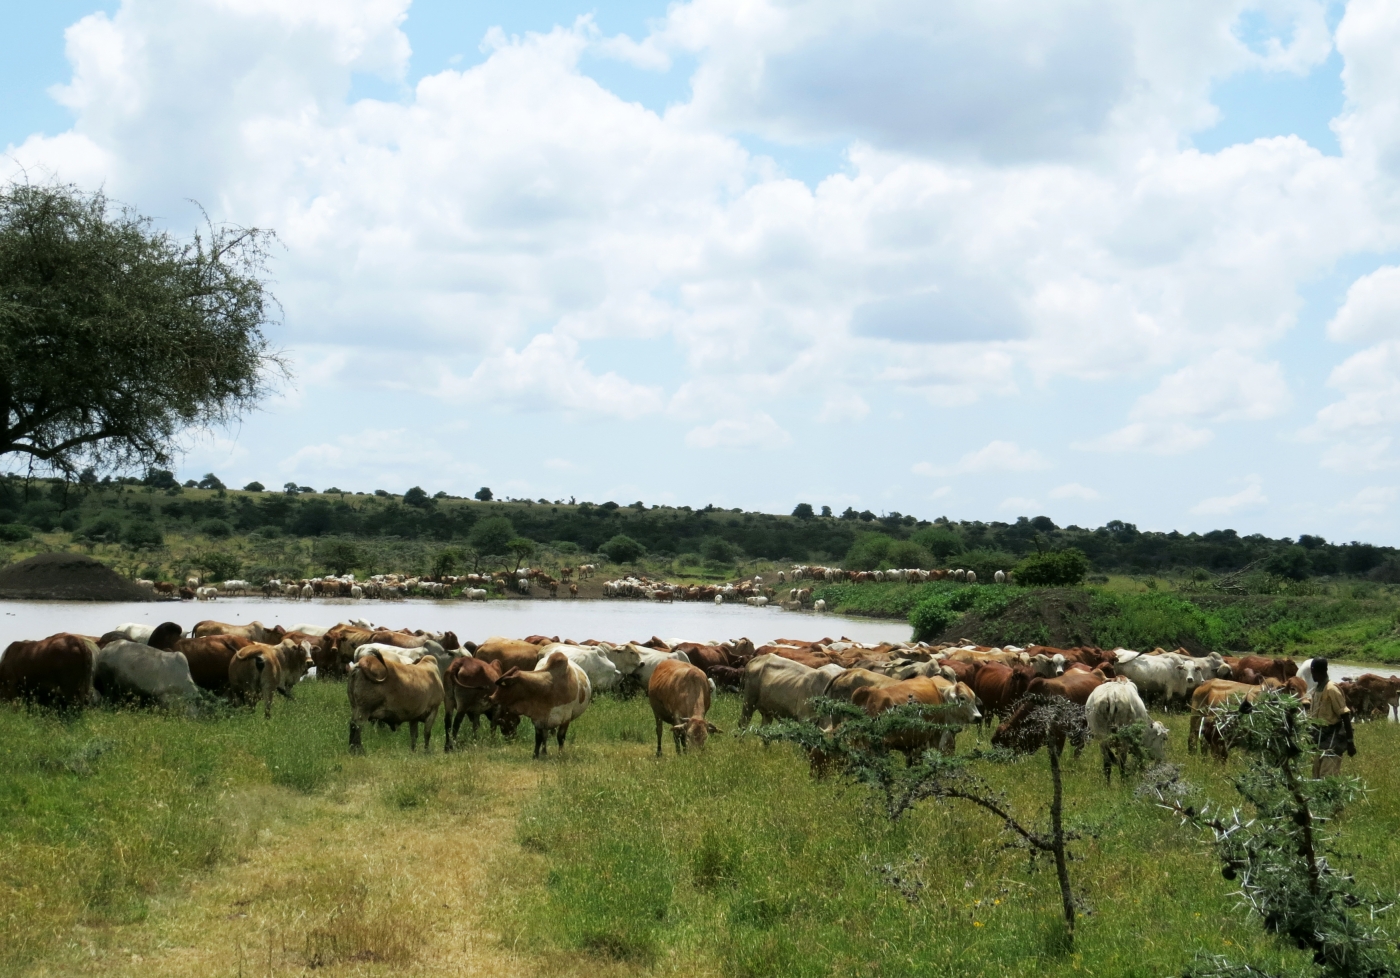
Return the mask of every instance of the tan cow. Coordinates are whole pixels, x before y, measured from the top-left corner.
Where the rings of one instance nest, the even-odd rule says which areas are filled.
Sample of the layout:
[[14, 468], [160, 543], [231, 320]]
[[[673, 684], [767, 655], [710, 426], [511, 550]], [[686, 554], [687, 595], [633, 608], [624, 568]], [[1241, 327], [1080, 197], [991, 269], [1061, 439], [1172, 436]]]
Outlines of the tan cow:
[[557, 745], [562, 750], [569, 725], [585, 712], [591, 701], [592, 690], [586, 673], [562, 652], [555, 651], [532, 670], [513, 668], [500, 676], [492, 701], [511, 713], [530, 718], [535, 729], [534, 757], [547, 756], [547, 738], [551, 730], [557, 731]]
[[387, 660], [375, 652], [361, 660], [357, 668], [351, 671], [347, 683], [347, 694], [351, 708], [349, 743], [351, 752], [362, 752], [362, 724], [367, 721], [386, 724], [394, 731], [403, 723], [409, 723], [411, 750], [416, 751], [419, 723], [424, 724], [424, 749], [429, 752], [432, 727], [444, 699], [444, 689], [437, 663], [431, 656], [424, 656], [417, 664], [407, 665]]
[[1188, 753], [1194, 753], [1201, 740], [1205, 740], [1205, 747], [1221, 762], [1228, 758], [1228, 743], [1218, 727], [1215, 711], [1243, 701], [1252, 702], [1265, 691], [1264, 685], [1252, 685], [1221, 679], [1212, 679], [1196, 687], [1191, 696], [1191, 713], [1188, 734]]
[[658, 663], [652, 672], [648, 686], [648, 697], [655, 719], [658, 757], [662, 756], [663, 724], [670, 724], [677, 754], [682, 753], [693, 742], [697, 749], [704, 749], [709, 733], [721, 733], [720, 729], [706, 719], [706, 714], [711, 705], [712, 691], [709, 680], [698, 667], [678, 660], [667, 659]]
[[487, 639], [473, 654], [475, 658], [485, 661], [495, 662], [503, 674], [513, 667], [524, 671], [533, 670], [539, 662], [541, 645], [521, 640], [516, 640], [495, 636]]
[[252, 703], [261, 697], [265, 707], [265, 716], [270, 718], [274, 693], [280, 693], [292, 700], [291, 688], [304, 677], [312, 664], [310, 642], [304, 641], [285, 640], [276, 646], [260, 643], [251, 643], [240, 648], [229, 663], [229, 687], [234, 697]]

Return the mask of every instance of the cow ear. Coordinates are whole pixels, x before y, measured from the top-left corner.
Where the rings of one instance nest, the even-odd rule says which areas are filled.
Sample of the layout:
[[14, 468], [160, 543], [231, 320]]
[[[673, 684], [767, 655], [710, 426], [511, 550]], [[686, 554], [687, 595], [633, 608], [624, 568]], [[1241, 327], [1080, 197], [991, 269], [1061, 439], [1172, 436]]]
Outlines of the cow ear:
[[723, 734], [724, 732], [721, 728], [707, 721], [706, 724], [709, 733], [714, 734]]

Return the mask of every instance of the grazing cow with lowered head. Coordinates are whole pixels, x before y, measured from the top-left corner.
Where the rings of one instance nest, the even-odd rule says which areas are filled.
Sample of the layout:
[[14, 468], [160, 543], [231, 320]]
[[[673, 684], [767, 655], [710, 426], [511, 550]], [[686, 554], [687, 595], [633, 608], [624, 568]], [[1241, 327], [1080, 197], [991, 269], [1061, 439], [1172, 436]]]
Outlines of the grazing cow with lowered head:
[[512, 668], [501, 675], [492, 698], [493, 703], [516, 715], [529, 717], [535, 729], [534, 757], [547, 756], [547, 739], [550, 731], [556, 731], [558, 748], [562, 751], [569, 725], [585, 712], [591, 701], [592, 690], [586, 673], [562, 652], [556, 651], [540, 661], [533, 670], [528, 671]]
[[424, 750], [429, 752], [432, 727], [444, 698], [443, 682], [436, 662], [431, 656], [425, 656], [417, 663], [409, 665], [385, 659], [377, 652], [364, 658], [348, 676], [347, 693], [351, 708], [349, 743], [351, 752], [362, 752], [362, 726], [367, 721], [387, 724], [392, 731], [405, 722], [410, 726], [410, 751], [416, 751], [419, 724], [424, 724]]
[[192, 679], [188, 662], [181, 653], [123, 640], [108, 643], [96, 654], [93, 667], [93, 686], [103, 698], [114, 702], [126, 700], [168, 708], [179, 706], [192, 708], [199, 696], [199, 689]]
[[1091, 736], [1100, 741], [1106, 783], [1111, 784], [1111, 771], [1116, 758], [1120, 771], [1120, 783], [1126, 783], [1128, 756], [1139, 752], [1137, 745], [1127, 743], [1125, 736], [1120, 733], [1126, 727], [1142, 725], [1142, 748], [1156, 761], [1165, 761], [1168, 730], [1163, 724], [1152, 720], [1135, 686], [1130, 682], [1107, 682], [1093, 689], [1085, 702], [1087, 724]]
[[485, 640], [472, 655], [478, 659], [495, 662], [503, 675], [513, 668], [523, 671], [533, 670], [540, 660], [540, 644], [495, 636]]
[[1027, 694], [1034, 696], [1049, 696], [1067, 699], [1081, 706], [1085, 705], [1091, 693], [1106, 681], [1101, 671], [1086, 672], [1074, 670], [1054, 679], [1035, 678], [1030, 681], [1027, 687]]
[[495, 708], [490, 701], [501, 673], [495, 663], [466, 656], [452, 660], [444, 678], [444, 723], [445, 751], [451, 751], [456, 744], [463, 719], [470, 718], [474, 737], [479, 733], [480, 716], [494, 714]]
[[68, 633], [59, 633], [41, 640], [12, 642], [0, 658], [0, 700], [24, 699], [45, 706], [64, 708], [81, 707], [89, 704], [92, 688], [93, 664], [99, 651], [92, 639]]
[[896, 707], [910, 703], [918, 703], [930, 708], [921, 712], [926, 720], [947, 727], [937, 731], [894, 734], [886, 738], [886, 747], [903, 751], [912, 763], [916, 753], [937, 743], [941, 753], [950, 754], [955, 750], [958, 727], [979, 720], [981, 716], [974, 691], [965, 684], [950, 682], [940, 677], [921, 677], [883, 686], [868, 686], [854, 691], [851, 702], [873, 717]]
[[698, 667], [685, 662], [668, 659], [657, 664], [652, 673], [647, 687], [649, 700], [656, 722], [657, 758], [662, 756], [663, 725], [670, 725], [677, 754], [683, 753], [692, 744], [698, 749], [704, 749], [708, 735], [721, 733], [720, 729], [706, 719], [712, 696], [710, 681]]
[[1198, 745], [1204, 740], [1203, 754], [1207, 749], [1221, 763], [1228, 759], [1229, 742], [1219, 723], [1220, 712], [1243, 701], [1252, 702], [1267, 691], [1265, 686], [1245, 684], [1223, 679], [1212, 679], [1198, 686], [1192, 693], [1190, 703], [1191, 707], [1190, 724], [1188, 731], [1188, 752], [1194, 753]]

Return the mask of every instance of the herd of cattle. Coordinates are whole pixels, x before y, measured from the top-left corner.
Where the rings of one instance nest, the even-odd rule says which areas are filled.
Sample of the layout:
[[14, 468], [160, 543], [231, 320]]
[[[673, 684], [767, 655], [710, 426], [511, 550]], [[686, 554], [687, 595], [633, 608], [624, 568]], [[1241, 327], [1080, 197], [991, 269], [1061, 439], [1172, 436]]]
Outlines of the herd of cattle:
[[[961, 727], [997, 723], [991, 743], [1020, 750], [1038, 747], [1027, 735], [1034, 705], [1057, 697], [1084, 707], [1089, 730], [1102, 744], [1107, 775], [1117, 732], [1140, 724], [1145, 751], [1161, 760], [1169, 731], [1149, 718], [1147, 704], [1190, 709], [1188, 750], [1200, 743], [1223, 760], [1230, 744], [1218, 721], [1224, 706], [1281, 691], [1308, 696], [1312, 670], [1287, 658], [1093, 648], [986, 648], [967, 643], [933, 646], [923, 643], [867, 645], [848, 640], [782, 640], [756, 647], [749, 639], [703, 642], [659, 639], [617, 644], [542, 636], [462, 641], [452, 632], [382, 628], [358, 618], [326, 628], [305, 624], [290, 628], [201, 621], [186, 634], [179, 624], [122, 625], [101, 636], [60, 633], [40, 641], [11, 643], [0, 658], [0, 697], [74, 709], [98, 702], [134, 702], [194, 711], [210, 696], [261, 704], [269, 717], [277, 694], [292, 698], [293, 688], [314, 669], [317, 679], [347, 683], [351, 749], [360, 749], [363, 724], [408, 725], [411, 749], [416, 749], [420, 724], [426, 750], [439, 712], [443, 714], [444, 750], [453, 750], [465, 718], [477, 732], [482, 718], [509, 737], [527, 716], [535, 729], [535, 756], [545, 754], [551, 732], [562, 749], [570, 724], [587, 710], [594, 693], [646, 690], [656, 722], [657, 752], [669, 726], [678, 752], [719, 731], [707, 718], [715, 688], [742, 692], [740, 727], [782, 719], [834, 721], [818, 715], [820, 698], [850, 702], [873, 717], [900, 705], [919, 704], [932, 732], [900, 735], [887, 745], [910, 754], [931, 746], [952, 752]], [[1400, 677], [1369, 674], [1339, 684], [1358, 720], [1400, 713]]]
[[[679, 600], [710, 602], [717, 604], [744, 602], [750, 605], [763, 606], [773, 603], [789, 609], [811, 608], [819, 612], [827, 610], [825, 600], [815, 598], [810, 587], [798, 586], [804, 581], [839, 583], [903, 582], [912, 584], [938, 580], [949, 580], [975, 584], [978, 579], [975, 571], [960, 568], [943, 570], [903, 569], [860, 571], [818, 566], [796, 565], [786, 571], [777, 571], [774, 583], [769, 583], [760, 575], [736, 582], [714, 585], [683, 585], [636, 575], [604, 582], [604, 596], [611, 598], [634, 598], [664, 602]], [[1008, 583], [1012, 576], [998, 569], [992, 577], [996, 583]]]
[[190, 576], [182, 585], [139, 578], [134, 583], [162, 596], [186, 600], [213, 600], [223, 596], [245, 596], [253, 594], [297, 600], [336, 598], [393, 600], [414, 597], [446, 598], [455, 596], [468, 600], [485, 600], [492, 589], [501, 594], [510, 590], [529, 595], [536, 586], [556, 597], [562, 587], [575, 597], [579, 594], [575, 580], [587, 580], [598, 570], [595, 564], [581, 564], [576, 567], [562, 567], [557, 578], [541, 568], [523, 567], [512, 573], [449, 575], [434, 577], [394, 574], [377, 574], [360, 581], [352, 574], [289, 580], [274, 579], [258, 584], [239, 579], [228, 579], [206, 586], [199, 577]]

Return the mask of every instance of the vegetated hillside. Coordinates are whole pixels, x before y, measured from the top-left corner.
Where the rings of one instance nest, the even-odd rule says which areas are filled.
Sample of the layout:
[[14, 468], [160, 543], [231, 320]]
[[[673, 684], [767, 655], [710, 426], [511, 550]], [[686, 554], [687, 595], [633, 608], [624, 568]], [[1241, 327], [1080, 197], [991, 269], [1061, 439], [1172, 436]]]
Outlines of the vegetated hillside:
[[1400, 588], [1364, 581], [1321, 584], [1307, 582], [1289, 587], [1275, 579], [1275, 593], [1240, 594], [1153, 588], [1119, 579], [1110, 586], [1038, 588], [968, 586], [940, 582], [916, 586], [897, 584], [831, 585], [818, 587], [815, 593], [837, 612], [909, 619], [922, 638], [945, 640], [967, 639], [991, 646], [1044, 644], [1059, 647], [1090, 645], [1141, 649], [1183, 647], [1193, 652], [1242, 651], [1300, 656], [1322, 655], [1368, 661], [1400, 662]]
[[[1287, 580], [1345, 576], [1400, 582], [1400, 554], [1393, 548], [1358, 542], [1335, 544], [1305, 533], [1296, 540], [1239, 535], [1229, 528], [1202, 534], [1141, 532], [1132, 524], [1114, 520], [1096, 529], [1057, 526], [1046, 516], [1018, 518], [1014, 523], [929, 521], [896, 512], [880, 515], [848, 509], [840, 515], [821, 515], [804, 503], [791, 515], [656, 505], [522, 500], [481, 502], [413, 489], [403, 496], [290, 486], [291, 491], [245, 491], [222, 488], [214, 476], [205, 477], [209, 490], [178, 485], [168, 472], [154, 470], [143, 479], [70, 482], [0, 478], [0, 540], [19, 542], [33, 532], [68, 532], [76, 543], [113, 543], [133, 551], [159, 547], [165, 534], [206, 538], [212, 550], [231, 538], [254, 534], [264, 541], [285, 537], [314, 541], [340, 539], [453, 546], [473, 562], [504, 551], [486, 549], [487, 538], [528, 540], [563, 554], [595, 554], [619, 534], [635, 540], [644, 554], [664, 561], [673, 558], [732, 567], [744, 559], [831, 563], [858, 569], [909, 566], [974, 568], [983, 578], [1039, 551], [1077, 548], [1085, 553], [1096, 573], [1215, 574], [1253, 568]], [[484, 520], [509, 519], [505, 534], [472, 534]]]

